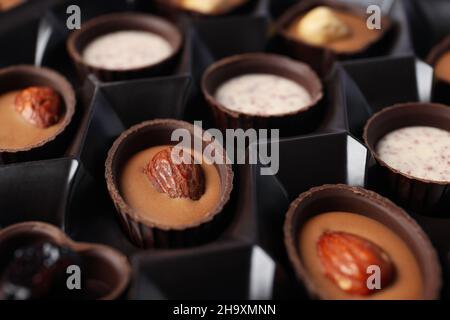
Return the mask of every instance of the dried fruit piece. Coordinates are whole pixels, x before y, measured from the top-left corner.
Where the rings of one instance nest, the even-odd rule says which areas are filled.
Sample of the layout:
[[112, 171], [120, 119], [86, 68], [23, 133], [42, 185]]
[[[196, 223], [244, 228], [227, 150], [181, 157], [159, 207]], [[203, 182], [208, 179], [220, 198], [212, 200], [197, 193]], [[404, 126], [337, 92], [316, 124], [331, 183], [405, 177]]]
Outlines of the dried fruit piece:
[[49, 87], [29, 87], [18, 93], [15, 100], [15, 110], [22, 115], [22, 117], [32, 124], [40, 128], [47, 128], [55, 124], [59, 121], [61, 113], [61, 101], [60, 97], [56, 91]]
[[56, 298], [61, 297], [61, 293], [68, 290], [61, 290], [65, 284], [66, 268], [70, 265], [80, 265], [80, 259], [78, 255], [68, 248], [58, 246], [49, 242], [39, 242], [39, 243], [17, 249], [14, 253], [12, 260], [3, 272], [0, 281], [0, 298], [7, 300], [22, 300], [51, 298], [52, 293]]
[[368, 295], [376, 291], [368, 287], [367, 280], [371, 273], [367, 271], [369, 266], [378, 266], [380, 269], [380, 278], [381, 290], [390, 284], [394, 277], [395, 273], [395, 267], [387, 253], [377, 245], [370, 241], [359, 236], [344, 232], [332, 232], [326, 231], [320, 238], [317, 244], [317, 248], [318, 254], [325, 271], [326, 276], [330, 278], [341, 290], [351, 294], [364, 295]]
[[187, 155], [182, 149], [179, 158], [184, 161], [173, 161], [172, 155], [173, 147], [169, 147], [157, 153], [149, 163], [144, 171], [152, 183], [159, 192], [168, 194], [172, 198], [189, 198], [193, 200], [198, 200], [203, 195], [205, 188], [205, 183], [204, 174], [201, 165], [194, 163], [194, 159], [191, 155]]

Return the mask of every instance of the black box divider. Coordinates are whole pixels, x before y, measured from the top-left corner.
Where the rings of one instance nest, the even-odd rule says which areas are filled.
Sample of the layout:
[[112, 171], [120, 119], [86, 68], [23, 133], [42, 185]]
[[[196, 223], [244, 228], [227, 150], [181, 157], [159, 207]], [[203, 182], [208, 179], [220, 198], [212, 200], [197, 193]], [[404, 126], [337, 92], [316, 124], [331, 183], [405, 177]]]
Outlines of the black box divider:
[[344, 86], [343, 77], [341, 74], [345, 72], [339, 64], [337, 63], [327, 79], [323, 79], [324, 91], [324, 96], [321, 102], [322, 108], [324, 109], [323, 113], [323, 117], [321, 122], [316, 130], [316, 133], [336, 132], [337, 131], [347, 130], [348, 126], [345, 109], [346, 97], [343, 90]]
[[[280, 140], [279, 145], [280, 156], [279, 161], [280, 166], [278, 173], [274, 176], [267, 176], [260, 174], [260, 165], [253, 166], [252, 170], [251, 183], [253, 191], [251, 201], [255, 202], [253, 208], [257, 223], [258, 243], [278, 261], [282, 261], [287, 264], [283, 238], [283, 226], [287, 210], [291, 201], [295, 199], [299, 194], [315, 186], [326, 184], [343, 183], [353, 185], [364, 186], [366, 181], [366, 165], [368, 157], [367, 149], [355, 139], [344, 132], [332, 133]], [[329, 163], [330, 159], [334, 159], [332, 165], [324, 165]], [[249, 147], [255, 148], [256, 144]]]
[[342, 83], [346, 98], [347, 117], [349, 125], [349, 132], [362, 141], [362, 131], [368, 119], [375, 113], [384, 108], [394, 104], [415, 101], [429, 102], [431, 97], [433, 77], [433, 71], [431, 67], [412, 56], [407, 56], [403, 57], [379, 58], [350, 62], [341, 63], [346, 72], [340, 73]]
[[[348, 179], [347, 175], [348, 155], [347, 148], [348, 144], [347, 133], [343, 132], [337, 132], [286, 139], [280, 140], [280, 169], [276, 176], [286, 190], [290, 201], [297, 197], [301, 193], [315, 186], [331, 183], [347, 183]], [[330, 159], [333, 159], [333, 166], [325, 165], [329, 163]], [[312, 146], [320, 146], [319, 149]]]
[[47, 222], [63, 228], [64, 224], [66, 207], [68, 199], [78, 166], [78, 162], [72, 158], [40, 161], [28, 163], [14, 164], [0, 167], [0, 227], [2, 228], [15, 223], [34, 220]]
[[[407, 16], [405, 10], [405, 2], [409, 1], [397, 0], [392, 0], [392, 6], [390, 12], [391, 17], [397, 22], [397, 29], [393, 36], [397, 37], [396, 41], [391, 49], [390, 54], [397, 55], [412, 54], [414, 51], [413, 45], [411, 41], [411, 32]], [[372, 0], [367, 0], [368, 4]], [[383, 2], [388, 2], [387, 0]]]
[[411, 32], [411, 40], [414, 50], [415, 54], [422, 58], [426, 57], [431, 48], [437, 41], [431, 30], [430, 22], [427, 19], [424, 12], [420, 11], [420, 7], [422, 1], [411, 1], [404, 1], [405, 10], [408, 20], [409, 25]]
[[146, 120], [157, 118], [170, 118], [181, 119], [183, 115], [186, 97], [191, 77], [183, 76], [174, 76], [165, 78], [149, 79], [144, 79], [104, 84], [99, 83], [91, 105], [92, 112], [85, 129], [84, 138], [80, 138], [78, 150], [81, 160], [85, 166], [94, 176], [103, 178], [106, 155], [114, 140], [125, 130], [131, 126]]
[[[192, 76], [195, 81], [193, 83], [199, 83], [202, 77], [203, 73], [207, 68], [211, 64], [215, 61], [211, 50], [207, 47], [206, 43], [202, 40], [198, 32], [194, 27], [191, 30], [192, 47], [192, 60], [191, 62], [193, 66], [192, 71]], [[193, 89], [196, 89], [196, 94], [200, 94], [200, 89], [195, 84]]]
[[445, 0], [430, 0], [426, 1], [416, 0], [411, 0], [407, 1], [404, 1], [408, 18], [412, 32], [412, 40], [415, 50], [419, 57], [424, 58], [427, 56], [432, 47], [450, 33], [450, 21], [448, 17], [448, 13], [450, 9], [450, 2]]
[[193, 62], [195, 58], [193, 58], [196, 39], [195, 40], [196, 35], [192, 27], [189, 23], [189, 21], [185, 19], [181, 19], [178, 24], [182, 31], [184, 35], [184, 40], [182, 52], [179, 58], [179, 61], [175, 71], [176, 75], [191, 75], [195, 66]]
[[77, 102], [82, 110], [81, 114], [79, 117], [79, 122], [78, 129], [70, 146], [67, 151], [67, 156], [77, 157], [80, 152], [81, 145], [84, 140], [86, 129], [89, 125], [92, 114], [92, 102], [95, 95], [98, 90], [99, 86], [99, 82], [95, 76], [91, 75], [86, 78], [86, 79], [83, 85], [78, 89], [77, 96]]
[[275, 1], [271, 1], [270, 6], [270, 10], [272, 18], [272, 19], [276, 19], [285, 12], [288, 8], [292, 6], [299, 1], [295, 0], [277, 0]]
[[450, 278], [450, 236], [449, 232], [450, 228], [450, 219], [445, 219], [429, 217], [424, 216], [411, 213], [412, 217], [418, 222], [430, 238], [434, 246], [438, 252], [442, 267], [444, 281], [443, 282], [442, 299], [450, 299], [450, 288], [449, 284]]
[[[37, 39], [37, 32], [39, 25], [39, 19], [37, 18], [21, 24], [13, 30], [8, 30], [4, 32], [0, 32], [0, 41], [2, 52], [0, 59], [0, 67], [5, 67], [16, 64], [34, 64], [35, 50]], [[0, 17], [1, 21], [0, 28], [3, 24], [3, 17]], [[20, 38], [20, 42], [16, 40]]]
[[211, 51], [215, 59], [219, 59], [231, 55], [250, 52], [259, 52], [264, 51], [266, 47], [269, 27], [268, 18], [259, 16], [234, 16], [230, 17], [219, 18], [212, 20], [193, 20], [193, 26], [197, 31], [200, 37]]
[[146, 120], [157, 118], [170, 118], [181, 119], [184, 113], [187, 98], [190, 84], [190, 76], [171, 76], [155, 79], [147, 79], [108, 84], [101, 85], [101, 89], [113, 109], [117, 113], [126, 128]]
[[265, 175], [261, 175], [259, 171], [261, 166], [254, 166], [252, 178], [254, 193], [253, 197], [255, 202], [252, 214], [256, 215], [258, 240], [258, 244], [268, 252], [275, 259], [282, 262], [287, 265], [284, 243], [283, 227], [285, 216], [290, 203], [285, 189], [280, 182], [275, 176]]
[[255, 196], [255, 187], [251, 181], [253, 166], [249, 165], [233, 166], [234, 173], [233, 192], [232, 191], [231, 205], [233, 213], [231, 220], [222, 237], [225, 238], [240, 239], [240, 240], [252, 243], [257, 243], [258, 235], [258, 230], [257, 226], [258, 222], [258, 218], [255, 212], [256, 201]]
[[86, 0], [56, 0], [59, 2], [57, 4], [51, 7], [51, 9], [64, 25], [67, 18], [69, 16], [66, 12], [67, 7], [71, 5], [76, 5], [80, 7], [81, 11], [81, 22], [83, 23], [97, 16], [116, 12], [131, 11], [135, 9], [136, 5], [133, 1], [123, 0], [114, 0], [102, 1], [100, 6], [98, 1]]
[[[199, 247], [192, 250], [174, 250], [161, 252], [157, 255], [150, 254], [143, 254], [135, 256], [132, 261], [133, 269], [133, 276], [137, 280], [130, 290], [131, 299], [152, 299], [156, 298], [175, 299], [189, 298], [190, 299], [205, 299], [246, 298], [247, 284], [249, 279], [248, 274], [249, 255], [252, 245], [236, 242], [224, 243]], [[140, 283], [153, 283], [153, 286], [141, 286]], [[157, 287], [161, 296], [153, 296]]]
[[187, 298], [191, 300], [204, 299], [267, 299], [272, 298], [274, 292], [277, 267], [275, 262], [259, 247], [240, 242], [230, 241], [201, 247], [191, 250], [160, 252], [156, 255], [146, 253], [135, 256], [132, 261], [134, 274], [136, 280], [129, 293], [129, 299], [183, 299]]
[[348, 123], [348, 131], [354, 134], [358, 138], [362, 141], [362, 135], [364, 126], [366, 121], [372, 116], [373, 112], [367, 101], [365, 97], [358, 86], [352, 78], [343, 70], [340, 75], [341, 76], [342, 90], [344, 93], [345, 104], [346, 113], [345, 118]]
[[99, 243], [105, 244], [114, 247], [129, 256], [139, 251], [129, 240], [121, 228], [120, 222], [106, 188], [106, 182], [100, 181], [89, 172], [81, 162], [80, 164], [70, 198], [68, 202], [66, 214], [66, 232], [71, 238], [77, 241]]
[[38, 33], [38, 44], [36, 50], [36, 57], [35, 61], [36, 65], [40, 65], [46, 67], [56, 70], [65, 76], [73, 85], [77, 86], [81, 85], [74, 65], [71, 61], [68, 53], [66, 49], [66, 40], [70, 33], [66, 26], [66, 23], [64, 19], [66, 16], [65, 11], [63, 16], [58, 15], [55, 11], [50, 10], [45, 13], [40, 22], [40, 27]]
[[92, 101], [91, 114], [83, 136], [80, 141], [78, 152], [79, 154], [80, 160], [88, 171], [94, 176], [100, 178], [104, 178], [104, 166], [106, 159], [107, 152], [118, 135], [126, 129], [119, 117], [111, 106], [101, 90], [98, 90], [95, 95]]
[[344, 68], [355, 82], [365, 97], [373, 111], [376, 112], [383, 108], [397, 103], [414, 101], [418, 101], [419, 97], [417, 90], [416, 58], [412, 56], [405, 57], [385, 58], [377, 58], [348, 62], [343, 63]]

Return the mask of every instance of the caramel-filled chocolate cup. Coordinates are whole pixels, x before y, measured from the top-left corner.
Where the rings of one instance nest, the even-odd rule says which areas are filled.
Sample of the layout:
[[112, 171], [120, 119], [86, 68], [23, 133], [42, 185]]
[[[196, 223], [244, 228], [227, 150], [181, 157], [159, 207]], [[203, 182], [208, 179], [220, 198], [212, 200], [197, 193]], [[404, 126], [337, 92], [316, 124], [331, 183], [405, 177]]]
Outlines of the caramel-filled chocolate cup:
[[[95, 291], [95, 286], [102, 286], [102, 292], [104, 288], [108, 288], [108, 292], [100, 296], [96, 296], [95, 299], [100, 300], [112, 300], [120, 297], [127, 287], [131, 277], [131, 268], [126, 257], [117, 251], [105, 245], [75, 242], [59, 229], [52, 225], [46, 223], [33, 221], [15, 224], [0, 231], [0, 265], [5, 266], [8, 261], [4, 261], [6, 257], [10, 257], [10, 254], [20, 247], [31, 245], [38, 242], [45, 241], [70, 248], [81, 256], [83, 262], [82, 271], [82, 277], [92, 284], [91, 288], [83, 288], [88, 290], [91, 289]], [[89, 295], [95, 295], [95, 292]]]
[[[433, 101], [435, 101], [443, 103], [450, 104], [450, 82], [447, 81], [438, 77], [435, 72], [433, 87]], [[445, 38], [432, 49], [426, 59], [426, 62], [435, 68], [437, 64], [442, 56], [450, 51], [450, 36], [448, 36]]]
[[[170, 14], [168, 15], [176, 16], [181, 13], [185, 13], [191, 15], [195, 17], [216, 17], [225, 15], [233, 13], [248, 5], [255, 0], [240, 0], [228, 1], [233, 2], [225, 6], [217, 8], [218, 9], [208, 12], [202, 12], [192, 9], [184, 7], [181, 3], [181, 0], [155, 0], [155, 3], [161, 11]], [[200, 1], [206, 1], [202, 0]]]
[[448, 209], [448, 202], [450, 198], [448, 191], [449, 182], [438, 182], [414, 177], [401, 172], [391, 167], [386, 163], [380, 159], [376, 152], [376, 147], [379, 141], [387, 134], [397, 129], [412, 126], [428, 126], [450, 131], [450, 108], [445, 105], [430, 103], [411, 103], [399, 104], [386, 108], [372, 116], [366, 124], [363, 136], [365, 143], [374, 157], [377, 161], [383, 173], [387, 178], [389, 190], [398, 201], [402, 204], [415, 211], [426, 214], [433, 215], [440, 214], [432, 211], [437, 210]]
[[[192, 142], [195, 134], [193, 125], [183, 121], [167, 119], [158, 119], [141, 123], [132, 127], [123, 133], [115, 142], [109, 152], [106, 164], [106, 178], [108, 190], [115, 205], [123, 226], [132, 241], [141, 248], [162, 248], [185, 247], [204, 243], [219, 236], [224, 227], [227, 220], [225, 216], [224, 207], [228, 203], [233, 186], [233, 172], [230, 164], [213, 164], [218, 172], [221, 184], [219, 201], [213, 210], [207, 213], [201, 220], [181, 226], [173, 226], [161, 225], [150, 221], [138, 213], [132, 207], [128, 205], [121, 193], [119, 180], [124, 167], [129, 159], [137, 153], [154, 146], [174, 145], [178, 143], [171, 140], [172, 132], [177, 129], [186, 129], [191, 134]], [[202, 152], [210, 143], [200, 138], [202, 142]], [[222, 148], [224, 157], [226, 153], [220, 145], [216, 144], [214, 148]]]
[[0, 94], [23, 89], [33, 86], [44, 86], [49, 87], [56, 91], [60, 96], [63, 103], [63, 113], [62, 118], [57, 122], [61, 124], [59, 128], [53, 135], [38, 143], [19, 148], [9, 149], [4, 149], [0, 148], [0, 155], [4, 160], [13, 161], [22, 159], [26, 160], [31, 159], [35, 156], [37, 157], [51, 153], [60, 147], [65, 143], [65, 133], [75, 113], [76, 101], [76, 96], [73, 87], [66, 78], [51, 69], [36, 67], [29, 65], [18, 65], [0, 69]]
[[[180, 30], [170, 22], [157, 16], [133, 13], [117, 13], [97, 17], [89, 21], [82, 25], [81, 29], [74, 32], [69, 36], [67, 43], [67, 49], [71, 58], [75, 64], [81, 79], [84, 79], [88, 74], [93, 73], [102, 81], [108, 81], [125, 80], [135, 78], [156, 76], [171, 72], [175, 66], [183, 44], [183, 36]], [[106, 69], [90, 65], [85, 62], [82, 56], [83, 52], [87, 45], [100, 36], [119, 31], [129, 31], [127, 30], [146, 31], [159, 35], [169, 42], [172, 48], [172, 53], [165, 59], [157, 63], [142, 67], [120, 70], [114, 70]]]
[[319, 6], [324, 6], [350, 13], [357, 16], [367, 19], [366, 8], [355, 5], [349, 5], [335, 1], [322, 0], [316, 1], [302, 1], [288, 9], [275, 23], [276, 33], [280, 40], [284, 51], [291, 56], [307, 63], [317, 72], [322, 76], [327, 75], [336, 60], [362, 57], [378, 51], [378, 45], [388, 32], [392, 30], [394, 25], [390, 18], [383, 16], [381, 21], [382, 27], [380, 37], [369, 42], [365, 45], [358, 49], [346, 52], [336, 52], [327, 47], [312, 44], [292, 35], [289, 29], [295, 21], [306, 14], [311, 10]]
[[[239, 128], [245, 129], [252, 128], [258, 129], [263, 128], [271, 128], [285, 130], [290, 128], [294, 128], [302, 133], [312, 131], [319, 121], [319, 111], [320, 107], [319, 103], [323, 96], [323, 87], [319, 78], [313, 70], [305, 64], [280, 55], [257, 53], [249, 53], [230, 57], [220, 60], [209, 67], [204, 74], [202, 80], [202, 90], [206, 100], [211, 108], [217, 126], [223, 130], [230, 128], [234, 129]], [[311, 99], [310, 103], [303, 108], [292, 112], [278, 115], [252, 115], [234, 111], [229, 109], [216, 100], [215, 95], [218, 88], [227, 81], [246, 74], [270, 74], [290, 79], [305, 88], [310, 95]]]
[[387, 199], [371, 191], [358, 187], [353, 187], [346, 185], [325, 185], [313, 188], [303, 193], [295, 200], [291, 204], [287, 214], [284, 226], [285, 243], [290, 261], [299, 280], [303, 282], [310, 295], [315, 298], [325, 298], [319, 291], [314, 282], [309, 276], [306, 268], [302, 260], [298, 245], [298, 237], [303, 227], [308, 220], [323, 213], [339, 211], [357, 214], [377, 221], [391, 230], [404, 241], [414, 255], [419, 264], [424, 284], [423, 299], [439, 299], [441, 284], [441, 270], [437, 254], [430, 241], [418, 224], [402, 209]]

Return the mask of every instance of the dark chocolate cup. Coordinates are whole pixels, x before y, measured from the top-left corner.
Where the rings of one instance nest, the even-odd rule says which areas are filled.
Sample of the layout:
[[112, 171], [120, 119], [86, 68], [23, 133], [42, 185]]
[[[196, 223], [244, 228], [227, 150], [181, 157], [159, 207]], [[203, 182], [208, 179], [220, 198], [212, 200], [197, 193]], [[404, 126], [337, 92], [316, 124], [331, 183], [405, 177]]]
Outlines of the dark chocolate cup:
[[[435, 73], [433, 88], [433, 100], [441, 103], [450, 104], [450, 83], [443, 79], [438, 78]], [[450, 35], [442, 41], [433, 48], [432, 49], [426, 59], [426, 62], [432, 66], [435, 67], [441, 57], [446, 53], [450, 51]]]
[[[192, 137], [197, 136], [193, 125], [183, 121], [167, 119], [158, 119], [141, 123], [132, 127], [123, 133], [115, 142], [109, 152], [106, 162], [106, 178], [108, 190], [117, 210], [123, 227], [133, 242], [138, 246], [144, 248], [168, 248], [193, 246], [207, 242], [219, 236], [224, 229], [226, 221], [224, 207], [228, 203], [233, 186], [233, 172], [230, 164], [216, 164], [221, 182], [221, 196], [216, 208], [201, 220], [189, 225], [177, 227], [162, 226], [147, 220], [141, 216], [125, 202], [118, 186], [118, 181], [123, 167], [128, 159], [138, 152], [153, 146], [166, 145], [176, 145], [175, 141], [171, 141], [171, 134], [176, 129], [185, 129], [189, 131]], [[202, 150], [211, 143], [202, 139]], [[217, 144], [216, 148], [223, 148]]]
[[47, 86], [53, 88], [60, 96], [64, 104], [64, 114], [61, 120], [62, 124], [56, 134], [36, 144], [16, 149], [4, 149], [0, 148], [0, 159], [4, 162], [11, 162], [29, 160], [50, 156], [63, 146], [67, 141], [67, 127], [70, 125], [75, 113], [76, 101], [76, 96], [73, 88], [66, 78], [51, 69], [35, 67], [30, 65], [18, 65], [0, 69], [0, 94], [22, 89], [32, 86]]
[[[123, 293], [127, 287], [131, 277], [131, 268], [126, 257], [117, 251], [105, 245], [75, 242], [59, 229], [52, 225], [46, 223], [33, 221], [15, 224], [0, 231], [0, 266], [5, 266], [8, 261], [4, 261], [19, 247], [30, 245], [37, 242], [44, 241], [48, 241], [57, 245], [66, 246], [78, 253], [82, 258], [83, 266], [81, 266], [82, 276], [85, 280], [85, 288], [91, 289], [95, 291], [101, 287], [103, 294], [99, 296], [95, 296], [95, 292], [89, 293], [87, 298], [94, 298], [100, 300], [111, 300], [119, 298]], [[103, 292], [104, 288], [108, 288], [107, 292]]]
[[[279, 55], [259, 53], [248, 53], [225, 58], [215, 63], [208, 68], [203, 76], [201, 85], [204, 97], [211, 108], [217, 126], [223, 130], [230, 128], [240, 128], [244, 129], [253, 128], [272, 128], [286, 130], [290, 128], [294, 128], [303, 133], [313, 130], [319, 121], [319, 103], [323, 96], [323, 87], [319, 78], [313, 70], [307, 65]], [[269, 115], [265, 116], [246, 114], [230, 110], [218, 102], [215, 98], [215, 93], [219, 86], [228, 80], [249, 73], [266, 73], [281, 76], [292, 80], [306, 88], [311, 96], [311, 102], [306, 108], [296, 111], [279, 115]]]
[[372, 116], [365, 125], [363, 136], [365, 143], [380, 166], [380, 172], [385, 176], [389, 190], [393, 197], [403, 205], [419, 213], [430, 215], [437, 215], [444, 209], [448, 209], [448, 205], [450, 198], [449, 186], [450, 182], [438, 182], [414, 177], [403, 173], [391, 167], [378, 157], [375, 151], [378, 141], [387, 134], [397, 129], [410, 126], [430, 126], [450, 131], [450, 107], [445, 105], [429, 103], [419, 103], [414, 102], [410, 103], [399, 104], [386, 108]]
[[[180, 30], [170, 22], [157, 16], [133, 13], [116, 13], [97, 17], [82, 25], [82, 28], [71, 34], [67, 41], [67, 50], [76, 67], [81, 79], [84, 80], [87, 75], [91, 73], [95, 74], [100, 80], [105, 81], [127, 80], [134, 78], [157, 76], [169, 73], [174, 69], [183, 44], [183, 36]], [[142, 67], [123, 70], [110, 70], [92, 66], [86, 63], [82, 57], [82, 53], [84, 49], [91, 41], [100, 36], [122, 30], [135, 30], [152, 32], [163, 37], [171, 44], [173, 51], [171, 55], [165, 59], [157, 63]]]
[[187, 14], [196, 17], [204, 18], [209, 17], [216, 17], [225, 15], [233, 13], [251, 4], [255, 0], [239, 0], [236, 4], [213, 11], [209, 13], [204, 13], [186, 8], [179, 4], [177, 0], [155, 0], [155, 4], [161, 11], [166, 13], [172, 16], [176, 16], [180, 14]]
[[282, 50], [291, 56], [307, 63], [321, 75], [327, 75], [335, 60], [363, 57], [378, 52], [378, 47], [385, 46], [380, 43], [388, 31], [392, 30], [394, 25], [390, 18], [382, 16], [382, 31], [380, 37], [356, 50], [350, 52], [340, 53], [325, 47], [311, 44], [289, 33], [289, 28], [294, 21], [316, 7], [321, 6], [325, 6], [349, 12], [366, 19], [367, 15], [364, 8], [357, 5], [348, 5], [341, 2], [328, 0], [314, 0], [310, 1], [302, 1], [288, 9], [276, 22], [276, 34], [281, 40]]
[[352, 187], [347, 185], [340, 184], [336, 185], [325, 185], [313, 188], [301, 194], [297, 199], [292, 202], [288, 211], [284, 226], [285, 243], [290, 261], [299, 280], [303, 282], [312, 298], [326, 299], [326, 295], [319, 291], [312, 279], [308, 277], [308, 272], [303, 264], [298, 247], [298, 235], [305, 223], [312, 217], [329, 212], [338, 211], [354, 213], [376, 220], [394, 232], [408, 245], [418, 262], [422, 275], [424, 283], [423, 299], [431, 300], [439, 298], [442, 283], [440, 266], [437, 254], [430, 241], [418, 224], [402, 209], [387, 199], [371, 191], [358, 187]]

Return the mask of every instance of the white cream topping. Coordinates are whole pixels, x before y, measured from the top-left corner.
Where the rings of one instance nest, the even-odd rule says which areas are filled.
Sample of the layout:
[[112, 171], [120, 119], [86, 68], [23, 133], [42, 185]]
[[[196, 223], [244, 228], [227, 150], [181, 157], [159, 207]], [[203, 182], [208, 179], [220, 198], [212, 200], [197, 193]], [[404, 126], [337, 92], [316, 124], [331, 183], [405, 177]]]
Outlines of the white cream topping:
[[160, 62], [170, 56], [173, 51], [173, 49], [168, 41], [159, 35], [145, 31], [140, 31], [128, 30], [109, 33], [95, 39], [87, 45], [83, 52], [83, 58], [86, 63], [92, 66], [109, 70], [125, 70], [139, 68], [149, 66]]
[[246, 74], [227, 81], [218, 88], [215, 95], [216, 100], [225, 107], [230, 110], [252, 115], [278, 115], [301, 110], [308, 106], [311, 102], [311, 95], [304, 87], [289, 79], [271, 74]]
[[432, 127], [419, 126], [400, 128], [388, 134], [379, 141], [376, 147], [376, 152], [381, 160], [382, 160], [391, 167], [405, 174], [418, 178], [440, 182], [450, 182], [450, 132], [445, 130]]

